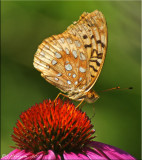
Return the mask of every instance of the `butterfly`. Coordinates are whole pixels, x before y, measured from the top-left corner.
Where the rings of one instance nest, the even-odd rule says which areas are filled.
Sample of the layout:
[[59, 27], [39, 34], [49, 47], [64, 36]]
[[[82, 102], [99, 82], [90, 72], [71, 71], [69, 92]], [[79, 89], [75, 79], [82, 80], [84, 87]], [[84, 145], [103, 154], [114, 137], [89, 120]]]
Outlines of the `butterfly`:
[[43, 41], [39, 46], [34, 56], [34, 60], [33, 64], [36, 69], [41, 72], [41, 76], [47, 81], [65, 93], [68, 98], [73, 100], [80, 101], [85, 101], [89, 103], [95, 102], [99, 97], [99, 96], [95, 91], [91, 89], [94, 85], [100, 74], [105, 59], [107, 46], [107, 28], [106, 21], [103, 15], [100, 11], [96, 10], [94, 12], [90, 13], [85, 12], [82, 14], [77, 22], [76, 21], [67, 28], [67, 30], [60, 34], [51, 36]]

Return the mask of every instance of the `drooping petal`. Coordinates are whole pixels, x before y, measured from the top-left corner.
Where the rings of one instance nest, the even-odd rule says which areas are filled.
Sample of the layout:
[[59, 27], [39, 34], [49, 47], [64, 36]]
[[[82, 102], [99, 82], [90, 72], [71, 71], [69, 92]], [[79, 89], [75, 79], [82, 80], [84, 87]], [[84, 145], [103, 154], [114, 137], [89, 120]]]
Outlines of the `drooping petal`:
[[48, 154], [47, 154], [41, 159], [44, 160], [57, 160], [56, 156], [52, 150], [50, 150], [49, 149]]
[[7, 160], [12, 160], [19, 159], [17, 160], [26, 159], [28, 157], [32, 156], [33, 154], [29, 152], [25, 152], [25, 150], [23, 150], [15, 149], [15, 150], [11, 152], [6, 156], [2, 158], [2, 160], [7, 159], [5, 160], [9, 159]]
[[1, 160], [5, 160], [10, 159], [18, 152], [21, 150], [18, 149], [16, 149], [14, 150], [7, 155], [1, 158]]
[[90, 160], [90, 158], [83, 154], [79, 153], [80, 154], [76, 154], [83, 160]]
[[90, 142], [89, 146], [93, 148], [95, 150], [93, 151], [98, 151], [98, 153], [106, 155], [109, 159], [118, 160], [122, 159], [123, 160], [129, 159], [130, 160], [136, 160], [135, 158], [126, 152], [120, 149], [113, 146], [109, 145], [99, 142], [93, 141], [95, 142]]
[[18, 150], [20, 151], [16, 153], [13, 157], [13, 159], [18, 159], [19, 160], [24, 159], [32, 155], [33, 154], [29, 152], [25, 152], [25, 150]]
[[106, 156], [104, 155], [102, 155], [95, 151], [87, 147], [83, 149], [85, 150], [84, 151], [89, 159], [92, 160], [108, 160]]
[[67, 160], [84, 160], [76, 154], [72, 152], [68, 153], [64, 152], [63, 155], [64, 159]]
[[57, 155], [56, 158], [56, 160], [61, 160], [61, 156], [59, 155]]
[[38, 153], [37, 153], [34, 158], [33, 160], [41, 160], [44, 155], [44, 152], [42, 151]]

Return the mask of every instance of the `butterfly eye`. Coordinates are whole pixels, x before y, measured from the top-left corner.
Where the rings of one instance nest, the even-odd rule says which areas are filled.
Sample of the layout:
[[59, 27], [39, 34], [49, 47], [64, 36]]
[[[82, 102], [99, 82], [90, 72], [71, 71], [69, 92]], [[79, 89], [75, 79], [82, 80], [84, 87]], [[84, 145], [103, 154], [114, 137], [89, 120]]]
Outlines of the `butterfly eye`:
[[91, 98], [95, 97], [94, 93], [91, 93], [91, 97], [89, 98]]

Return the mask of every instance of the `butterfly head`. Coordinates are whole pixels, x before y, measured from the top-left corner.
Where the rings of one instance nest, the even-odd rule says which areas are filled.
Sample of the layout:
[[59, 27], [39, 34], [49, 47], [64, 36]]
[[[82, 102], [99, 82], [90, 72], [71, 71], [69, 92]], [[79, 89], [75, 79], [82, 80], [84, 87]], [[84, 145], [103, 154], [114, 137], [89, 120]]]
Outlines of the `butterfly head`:
[[86, 102], [90, 103], [94, 103], [99, 97], [99, 95], [93, 90], [91, 90], [87, 92], [85, 99]]

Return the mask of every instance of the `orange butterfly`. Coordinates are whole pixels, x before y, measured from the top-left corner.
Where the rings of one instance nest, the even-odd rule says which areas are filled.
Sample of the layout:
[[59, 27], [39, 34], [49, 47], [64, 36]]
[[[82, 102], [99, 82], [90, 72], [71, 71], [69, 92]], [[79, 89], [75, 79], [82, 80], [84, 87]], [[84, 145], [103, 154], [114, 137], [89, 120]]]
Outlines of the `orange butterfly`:
[[46, 39], [40, 44], [36, 53], [35, 52], [34, 61], [33, 65], [36, 69], [41, 72], [41, 76], [47, 81], [58, 88], [63, 92], [67, 94], [66, 96], [71, 99], [78, 101], [86, 101], [92, 103], [98, 99], [99, 97], [97, 93], [91, 89], [94, 85], [100, 74], [105, 58], [107, 46], [107, 27], [105, 19], [102, 13], [97, 10], [93, 11], [95, 12], [89, 13], [84, 12], [81, 16], [79, 20], [68, 27], [66, 31], [61, 34], [52, 36]]

